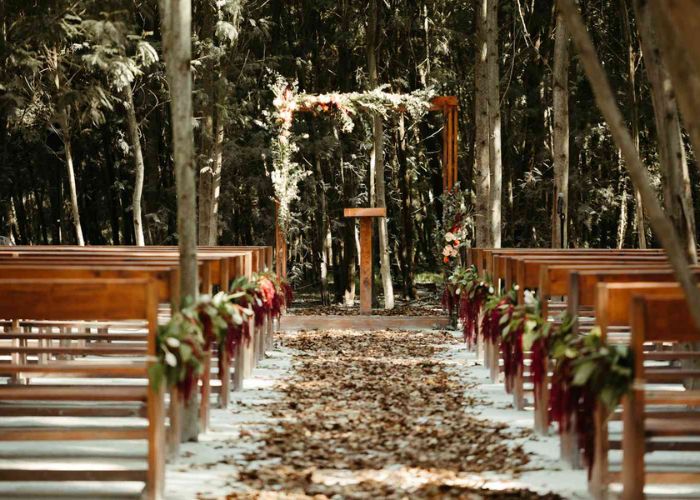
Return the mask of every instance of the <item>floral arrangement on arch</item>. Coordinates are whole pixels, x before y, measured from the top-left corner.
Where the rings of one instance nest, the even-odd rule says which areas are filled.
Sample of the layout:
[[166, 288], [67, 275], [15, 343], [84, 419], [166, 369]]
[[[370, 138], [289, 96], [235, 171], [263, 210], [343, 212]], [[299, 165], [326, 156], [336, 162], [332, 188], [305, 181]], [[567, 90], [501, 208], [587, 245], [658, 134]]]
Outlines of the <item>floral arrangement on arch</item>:
[[454, 269], [461, 261], [460, 248], [469, 248], [473, 239], [473, 219], [468, 198], [468, 194], [460, 189], [459, 182], [452, 189], [442, 195], [443, 205], [443, 220], [442, 227], [447, 230], [437, 238], [441, 242], [440, 252], [443, 264], [449, 269]]
[[406, 113], [413, 121], [422, 118], [429, 110], [434, 93], [432, 89], [420, 90], [405, 94], [388, 93], [386, 85], [364, 92], [310, 94], [299, 92], [297, 82], [290, 83], [280, 75], [276, 75], [270, 87], [274, 95], [272, 112], [267, 114], [271, 125], [271, 130], [276, 133], [272, 141], [271, 150], [273, 170], [271, 174], [276, 200], [279, 205], [278, 219], [283, 232], [287, 231], [291, 217], [290, 206], [298, 197], [298, 183], [311, 173], [294, 160], [294, 155], [299, 149], [294, 140], [292, 128], [295, 113], [302, 111], [317, 113], [330, 113], [340, 122], [342, 132], [351, 132], [354, 128], [354, 118], [361, 113], [378, 113], [385, 118], [391, 113]]

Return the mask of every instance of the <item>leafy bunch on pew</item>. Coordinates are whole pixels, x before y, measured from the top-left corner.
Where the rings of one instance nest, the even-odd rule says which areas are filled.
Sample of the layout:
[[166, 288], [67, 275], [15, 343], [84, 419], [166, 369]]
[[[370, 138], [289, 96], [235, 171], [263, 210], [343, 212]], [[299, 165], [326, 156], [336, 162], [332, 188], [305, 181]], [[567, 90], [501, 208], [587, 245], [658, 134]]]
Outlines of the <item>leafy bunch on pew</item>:
[[593, 465], [595, 434], [594, 416], [596, 407], [610, 415], [619, 404], [621, 400], [630, 390], [634, 375], [632, 354], [628, 346], [624, 345], [606, 343], [600, 335], [600, 331], [596, 326], [586, 335], [577, 335], [572, 331], [564, 332], [551, 348], [550, 356], [555, 362], [553, 373], [549, 413], [550, 422], [558, 421], [560, 433], [566, 432], [574, 426], [584, 458], [590, 471]]
[[446, 281], [442, 301], [443, 306], [452, 315], [456, 310], [459, 318], [463, 323], [463, 333], [466, 342], [471, 345], [476, 338], [477, 323], [479, 315], [483, 306], [489, 298], [494, 295], [495, 291], [489, 280], [482, 280], [474, 266], [467, 267], [457, 266]]
[[241, 345], [251, 341], [250, 319], [258, 327], [263, 325], [266, 317], [279, 318], [284, 308], [290, 304], [293, 297], [291, 287], [285, 280], [277, 279], [273, 273], [259, 273], [251, 279], [240, 277], [232, 283], [230, 292], [220, 292], [212, 296], [202, 295], [178, 312], [165, 324], [159, 327], [157, 362], [150, 366], [151, 381], [157, 388], [165, 381], [167, 387], [175, 387], [188, 399], [206, 365], [206, 358], [215, 344], [220, 358], [225, 355], [232, 359]]

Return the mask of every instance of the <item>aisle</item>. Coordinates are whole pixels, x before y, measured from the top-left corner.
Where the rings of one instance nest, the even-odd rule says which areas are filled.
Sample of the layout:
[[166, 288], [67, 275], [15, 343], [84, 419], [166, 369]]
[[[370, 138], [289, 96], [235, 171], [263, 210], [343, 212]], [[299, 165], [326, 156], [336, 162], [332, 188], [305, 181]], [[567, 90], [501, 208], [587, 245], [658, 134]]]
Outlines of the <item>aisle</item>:
[[[547, 492], [554, 487], [568, 499], [579, 486], [585, 486], [584, 472], [563, 471], [561, 477], [550, 475], [556, 463], [555, 457], [532, 456], [543, 443], [522, 428], [499, 421], [508, 415], [491, 403], [485, 386], [477, 382], [481, 368], [472, 366], [458, 338], [450, 333], [431, 331], [418, 332], [332, 330], [283, 334], [283, 344], [251, 382], [251, 388], [238, 396], [246, 406], [217, 413], [210, 442], [185, 446], [185, 458], [169, 472], [168, 482], [175, 496], [185, 498], [185, 488], [192, 488], [192, 481], [205, 483], [198, 491], [202, 498], [302, 498], [306, 497], [381, 498], [559, 498]], [[223, 447], [216, 434], [230, 433]], [[476, 412], [491, 411], [488, 419], [477, 416]], [[280, 377], [272, 391], [269, 386], [274, 382], [271, 378]], [[277, 371], [269, 371], [270, 362]], [[291, 369], [286, 360], [291, 355]]]

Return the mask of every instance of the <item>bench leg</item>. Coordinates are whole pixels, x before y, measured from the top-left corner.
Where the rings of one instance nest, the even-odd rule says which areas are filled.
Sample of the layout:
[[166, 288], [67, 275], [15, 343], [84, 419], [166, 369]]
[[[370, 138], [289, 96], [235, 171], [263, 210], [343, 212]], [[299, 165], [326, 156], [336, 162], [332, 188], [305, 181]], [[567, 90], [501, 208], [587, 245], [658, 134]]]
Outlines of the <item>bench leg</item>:
[[211, 349], [205, 355], [203, 373], [201, 379], [200, 415], [199, 413], [200, 421], [200, 428], [203, 433], [207, 432], [209, 423], [209, 413], [211, 393], [211, 364], [212, 354]]
[[549, 434], [549, 419], [548, 415], [549, 393], [549, 362], [546, 358], [544, 361], [544, 374], [542, 384], [538, 389], [534, 391], [535, 407], [535, 413], [534, 418], [535, 426], [535, 430], [538, 434], [545, 435]]
[[516, 410], [524, 410], [525, 406], [524, 393], [524, 385], [523, 368], [522, 366], [518, 368], [516, 376], [514, 377], [512, 390], [513, 396], [513, 403]]
[[251, 320], [249, 324], [250, 331], [252, 332], [252, 338], [250, 342], [246, 344], [244, 349], [246, 353], [245, 376], [249, 378], [252, 374], [255, 364], [255, 347], [256, 343], [257, 331], [254, 324], [254, 320]]
[[578, 436], [575, 430], [576, 426], [576, 419], [574, 415], [571, 418], [570, 428], [565, 431], [560, 433], [560, 453], [561, 459], [573, 469], [581, 469], [582, 467], [580, 450], [578, 446]]
[[633, 500], [644, 498], [645, 470], [644, 458], [645, 454], [644, 407], [643, 395], [641, 391], [633, 390], [624, 398], [623, 405], [623, 459], [622, 472], [623, 492], [622, 496], [623, 500]]
[[163, 387], [158, 390], [149, 387], [148, 398], [148, 414], [149, 426], [148, 433], [149, 437], [148, 442], [148, 465], [147, 480], [145, 490], [145, 497], [151, 500], [160, 500], [164, 498], [165, 460], [166, 447], [165, 442], [164, 409], [164, 398]]
[[169, 426], [167, 440], [167, 452], [169, 460], [176, 458], [179, 452], [182, 432], [183, 418], [183, 403], [182, 398], [178, 390], [175, 387], [170, 390], [170, 403], [168, 411], [169, 415]]
[[608, 496], [608, 475], [609, 471], [608, 454], [609, 444], [607, 419], [599, 405], [596, 405], [595, 416], [594, 414], [595, 436], [594, 461], [589, 482], [589, 491], [592, 497], [599, 500], [605, 500]]
[[[231, 360], [225, 349], [220, 353], [219, 360], [219, 364], [218, 368], [221, 387], [219, 397], [219, 407], [224, 409], [228, 407], [231, 387], [230, 386], [231, 375], [230, 371], [231, 365]], [[238, 373], [238, 359], [241, 354], [242, 350], [240, 346], [236, 353], [236, 362], [235, 369]], [[237, 390], [235, 386], [234, 384], [234, 390]]]

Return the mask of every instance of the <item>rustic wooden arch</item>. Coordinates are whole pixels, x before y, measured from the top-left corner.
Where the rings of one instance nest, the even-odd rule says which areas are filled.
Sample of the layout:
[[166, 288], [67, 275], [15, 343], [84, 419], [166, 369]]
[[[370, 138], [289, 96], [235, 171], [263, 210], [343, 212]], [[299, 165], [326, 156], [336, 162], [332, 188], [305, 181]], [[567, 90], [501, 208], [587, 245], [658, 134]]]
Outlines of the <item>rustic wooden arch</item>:
[[[442, 159], [443, 191], [452, 190], [458, 179], [458, 100], [456, 96], [436, 96], [431, 101], [430, 111], [443, 113], [443, 129], [442, 133], [443, 145]], [[287, 277], [287, 242], [279, 223], [278, 209], [276, 209], [275, 220], [275, 250], [276, 272], [279, 277]], [[301, 108], [296, 112], [310, 112], [316, 110]]]

